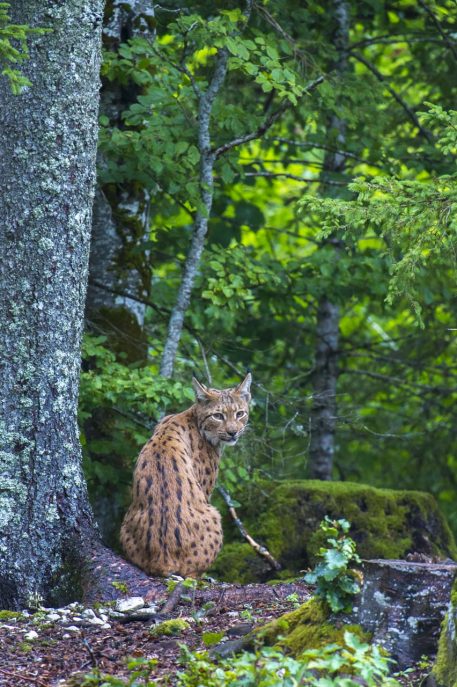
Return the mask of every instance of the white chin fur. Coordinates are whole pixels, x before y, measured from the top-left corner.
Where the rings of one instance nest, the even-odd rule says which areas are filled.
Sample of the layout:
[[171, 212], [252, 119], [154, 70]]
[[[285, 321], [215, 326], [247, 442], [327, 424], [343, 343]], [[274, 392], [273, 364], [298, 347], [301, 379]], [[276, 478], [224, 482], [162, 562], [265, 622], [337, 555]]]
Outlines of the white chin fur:
[[237, 442], [239, 437], [227, 440], [217, 437], [212, 436], [204, 430], [204, 435], [207, 441], [211, 444], [216, 447], [220, 445], [225, 446], [234, 446]]

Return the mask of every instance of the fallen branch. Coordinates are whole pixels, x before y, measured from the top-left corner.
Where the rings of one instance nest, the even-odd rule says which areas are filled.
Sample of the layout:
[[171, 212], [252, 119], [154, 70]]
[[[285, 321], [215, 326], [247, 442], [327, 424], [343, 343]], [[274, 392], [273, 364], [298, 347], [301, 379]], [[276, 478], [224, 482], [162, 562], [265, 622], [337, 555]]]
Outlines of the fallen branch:
[[225, 502], [229, 510], [230, 515], [232, 518], [234, 523], [238, 528], [242, 536], [252, 547], [258, 555], [266, 559], [272, 569], [276, 570], [280, 570], [281, 566], [265, 547], [257, 543], [249, 534], [238, 516], [231, 498], [230, 495], [224, 487], [218, 485], [218, 490]]
[[180, 601], [184, 593], [185, 588], [182, 582], [179, 582], [170, 594], [168, 598], [163, 606], [160, 610], [160, 614], [165, 616], [173, 612]]
[[41, 681], [35, 676], [30, 676], [24, 675], [20, 673], [14, 673], [0, 668], [0, 673], [8, 677], [14, 678], [16, 680], [25, 680], [33, 683], [37, 687], [48, 687], [47, 683]]

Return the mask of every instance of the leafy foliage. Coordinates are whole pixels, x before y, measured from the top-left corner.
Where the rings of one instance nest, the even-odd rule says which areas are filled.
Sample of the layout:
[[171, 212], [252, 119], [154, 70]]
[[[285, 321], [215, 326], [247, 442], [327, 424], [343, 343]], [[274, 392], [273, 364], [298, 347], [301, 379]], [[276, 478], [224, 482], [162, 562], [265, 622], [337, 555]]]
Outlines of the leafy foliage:
[[[387, 303], [392, 304], [394, 298], [406, 294], [411, 300], [417, 314], [420, 314], [420, 289], [415, 286], [428, 266], [444, 268], [454, 256], [457, 236], [456, 212], [457, 194], [457, 176], [455, 173], [415, 180], [381, 176], [374, 179], [358, 178], [347, 187], [357, 195], [353, 201], [343, 201], [339, 199], [305, 198], [300, 204], [302, 209], [316, 214], [320, 219], [322, 241], [335, 233], [345, 240], [356, 235], [360, 236], [369, 235], [383, 242], [385, 252], [391, 255], [391, 275]], [[433, 127], [437, 134], [436, 147], [445, 157], [457, 152], [457, 112], [452, 110], [446, 112], [439, 106], [432, 106], [428, 113], [423, 114], [422, 120]]]
[[[389, 677], [389, 660], [378, 647], [363, 643], [353, 634], [346, 632], [344, 636], [344, 646], [333, 644], [321, 648], [317, 651], [311, 650], [307, 651], [298, 659], [291, 658], [275, 648], [264, 648], [254, 653], [244, 653], [233, 658], [221, 660], [216, 664], [209, 659], [207, 652], [192, 652], [183, 644], [181, 659], [186, 668], [177, 674], [177, 686], [182, 687], [223, 687], [235, 684], [245, 687], [307, 687], [357, 687], [362, 679], [366, 687], [395, 687], [400, 684], [393, 677]], [[107, 675], [101, 675], [97, 670], [87, 676], [80, 687], [88, 687], [101, 684], [116, 687], [154, 687], [157, 683], [149, 676], [156, 662], [143, 659], [131, 659], [128, 664], [132, 676], [124, 680]]]
[[318, 555], [324, 560], [316, 566], [313, 571], [306, 574], [304, 580], [312, 584], [316, 584], [316, 594], [324, 599], [328, 604], [333, 612], [347, 612], [351, 610], [354, 596], [360, 592], [359, 576], [349, 566], [362, 562], [356, 552], [356, 544], [347, 534], [350, 528], [350, 523], [344, 519], [333, 521], [327, 516], [320, 524], [320, 529], [325, 536], [328, 546], [320, 548]]
[[9, 12], [11, 3], [7, 2], [0, 2], [0, 63], [3, 67], [1, 74], [8, 79], [12, 92], [16, 95], [20, 94], [25, 87], [31, 85], [30, 80], [23, 76], [20, 70], [14, 66], [28, 59], [29, 55], [27, 41], [30, 35], [34, 34], [37, 35], [45, 33], [45, 29], [32, 28], [26, 25], [11, 24], [11, 18]]
[[[283, 2], [256, 3], [247, 26], [239, 11], [224, 13], [204, 2], [193, 5], [170, 3], [171, 12], [157, 8], [157, 37], [155, 42], [134, 38], [105, 54], [104, 81], [133, 97], [124, 112], [112, 107], [102, 117], [100, 178], [107, 192], [129, 184], [148, 199], [148, 213], [137, 216], [144, 238], [123, 228], [124, 248], [118, 269], [126, 271], [142, 266], [151, 295], [144, 328], [150, 346], [143, 367], [127, 365], [122, 358], [93, 362], [109, 393], [118, 374], [126, 388], [105, 404], [101, 390], [92, 404], [91, 377], [83, 375], [83, 412], [89, 440], [84, 449], [91, 482], [117, 496], [128, 487], [130, 463], [157, 416], [185, 408], [192, 373], [205, 380], [208, 367], [214, 387], [237, 383], [248, 367], [254, 372], [254, 398], [250, 430], [234, 451], [223, 454], [223, 478], [235, 498], [240, 480], [305, 478], [307, 472], [318, 301], [325, 296], [340, 307], [340, 332], [334, 477], [381, 486], [432, 490], [455, 527], [457, 395], [455, 265], [455, 61], [449, 42], [455, 31], [455, 12], [451, 0], [440, 0], [427, 12], [422, 5], [349, 2], [349, 50], [346, 74], [336, 78], [335, 20], [330, 4]], [[204, 256], [181, 343], [174, 379], [182, 385], [175, 393], [155, 382], [170, 311], [174, 303], [198, 205], [197, 100], [194, 87], [205, 88], [214, 67], [214, 46], [225, 46], [231, 55], [229, 76], [215, 103], [212, 135], [215, 149], [259, 129], [278, 108], [282, 113], [260, 137], [225, 151], [215, 163], [215, 194]], [[345, 160], [342, 172], [327, 172], [333, 155]], [[322, 73], [326, 79], [314, 92], [305, 93], [306, 85]], [[332, 124], [336, 115], [345, 120], [344, 142]], [[149, 378], [155, 398], [147, 400]]]

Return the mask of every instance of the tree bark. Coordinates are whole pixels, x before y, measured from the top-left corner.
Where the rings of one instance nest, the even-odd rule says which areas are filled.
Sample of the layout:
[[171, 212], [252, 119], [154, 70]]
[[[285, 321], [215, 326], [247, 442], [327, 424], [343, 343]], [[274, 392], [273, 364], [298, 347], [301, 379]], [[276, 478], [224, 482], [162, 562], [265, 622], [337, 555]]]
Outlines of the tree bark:
[[103, 0], [69, 0], [47, 3], [36, 0], [16, 0], [12, 7], [12, 22], [50, 28], [50, 33], [31, 39], [30, 59], [23, 64], [23, 72], [33, 83], [21, 96], [12, 96], [5, 78], [0, 81], [0, 177], [3, 187], [0, 196], [0, 331], [0, 608], [19, 608], [28, 604], [32, 596], [40, 595], [46, 603], [75, 597], [78, 591], [72, 572], [77, 572], [85, 548], [98, 538], [84, 482], [76, 416], [80, 362], [80, 347], [87, 276], [92, 205], [95, 176], [101, 28]]
[[203, 251], [212, 206], [214, 189], [213, 170], [216, 157], [211, 148], [210, 126], [213, 103], [223, 84], [226, 76], [228, 59], [228, 49], [222, 48], [218, 52], [214, 71], [207, 90], [199, 93], [198, 126], [198, 146], [201, 158], [200, 165], [200, 179], [202, 202], [205, 210], [199, 210], [196, 216], [189, 253], [187, 257], [182, 278], [177, 297], [169, 322], [167, 339], [165, 344], [161, 362], [160, 375], [166, 378], [172, 377], [177, 352], [183, 327], [185, 314], [190, 303], [191, 294]]
[[[89, 328], [106, 333], [112, 342], [114, 351], [125, 348], [130, 362], [144, 361], [147, 356], [147, 344], [143, 331], [146, 305], [122, 293], [144, 298], [149, 294], [150, 270], [143, 255], [132, 256], [129, 247], [149, 237], [149, 192], [133, 184], [126, 183], [117, 186], [111, 183], [109, 191], [99, 184], [94, 201], [86, 313]], [[114, 0], [103, 30], [103, 43], [106, 49], [117, 51], [121, 43], [137, 36], [142, 36], [153, 40], [155, 31], [154, 7], [150, 0], [133, 0], [128, 3]], [[122, 126], [122, 113], [136, 100], [140, 89], [132, 83], [127, 85], [105, 80], [102, 85], [100, 110], [119, 126]], [[132, 350], [131, 339], [138, 340], [137, 350]], [[99, 155], [99, 166], [103, 169], [103, 157]]]
[[[313, 387], [313, 398], [310, 419], [311, 434], [309, 460], [309, 473], [312, 478], [327, 480], [332, 479], [333, 462], [335, 450], [335, 438], [337, 414], [337, 394], [339, 327], [340, 317], [339, 306], [325, 293], [319, 300], [316, 321], [316, 334], [315, 369], [312, 381]], [[347, 69], [349, 36], [349, 9], [346, 0], [334, 0], [334, 15], [336, 23], [334, 34], [334, 41], [337, 52], [337, 59], [334, 66], [338, 75], [343, 76]], [[343, 173], [347, 157], [337, 152], [328, 152], [325, 157], [322, 178], [322, 189], [326, 192], [326, 181], [337, 173]], [[346, 139], [346, 125], [343, 119], [335, 114], [329, 120], [329, 132], [336, 131], [336, 145], [330, 147], [343, 150]], [[338, 242], [332, 241], [337, 261], [339, 248]]]
[[397, 663], [395, 668], [401, 670], [410, 667], [419, 661], [423, 655], [430, 656], [436, 653], [442, 620], [449, 605], [452, 586], [457, 574], [457, 565], [453, 562], [430, 563], [384, 560], [364, 561], [362, 571], [364, 579], [362, 592], [358, 602], [358, 608], [354, 610], [354, 620], [362, 625], [364, 630], [372, 633], [372, 641], [382, 645]]

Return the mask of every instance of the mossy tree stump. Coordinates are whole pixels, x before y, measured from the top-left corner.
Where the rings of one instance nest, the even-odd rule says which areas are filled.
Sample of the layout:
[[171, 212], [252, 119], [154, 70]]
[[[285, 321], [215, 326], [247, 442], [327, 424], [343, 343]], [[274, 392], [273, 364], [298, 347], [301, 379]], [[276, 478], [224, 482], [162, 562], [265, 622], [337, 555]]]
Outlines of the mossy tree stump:
[[[325, 537], [319, 530], [319, 522], [327, 515], [335, 519], [345, 517], [351, 524], [350, 535], [356, 542], [359, 555], [365, 559], [402, 559], [412, 552], [439, 558], [457, 558], [457, 547], [448, 525], [432, 495], [423, 492], [374, 488], [368, 485], [345, 482], [324, 482], [315, 480], [253, 481], [234, 495], [241, 504], [238, 514], [251, 535], [268, 549], [283, 567], [283, 576], [287, 578], [317, 563], [316, 554], [325, 543]], [[225, 544], [213, 568], [213, 573], [220, 579], [231, 582], [244, 582], [265, 581], [278, 574], [256, 556], [240, 539], [238, 531], [226, 516], [224, 526]]]
[[457, 577], [455, 578], [453, 587], [445, 618], [442, 624], [437, 656], [433, 670], [426, 684], [426, 687], [457, 687]]
[[358, 606], [354, 611], [355, 618], [365, 631], [372, 633], [373, 642], [380, 644], [389, 651], [401, 670], [414, 664], [424, 655], [432, 655], [436, 653], [441, 623], [449, 603], [452, 586], [457, 574], [457, 563], [424, 563], [395, 560], [370, 560], [363, 563], [364, 583]]

